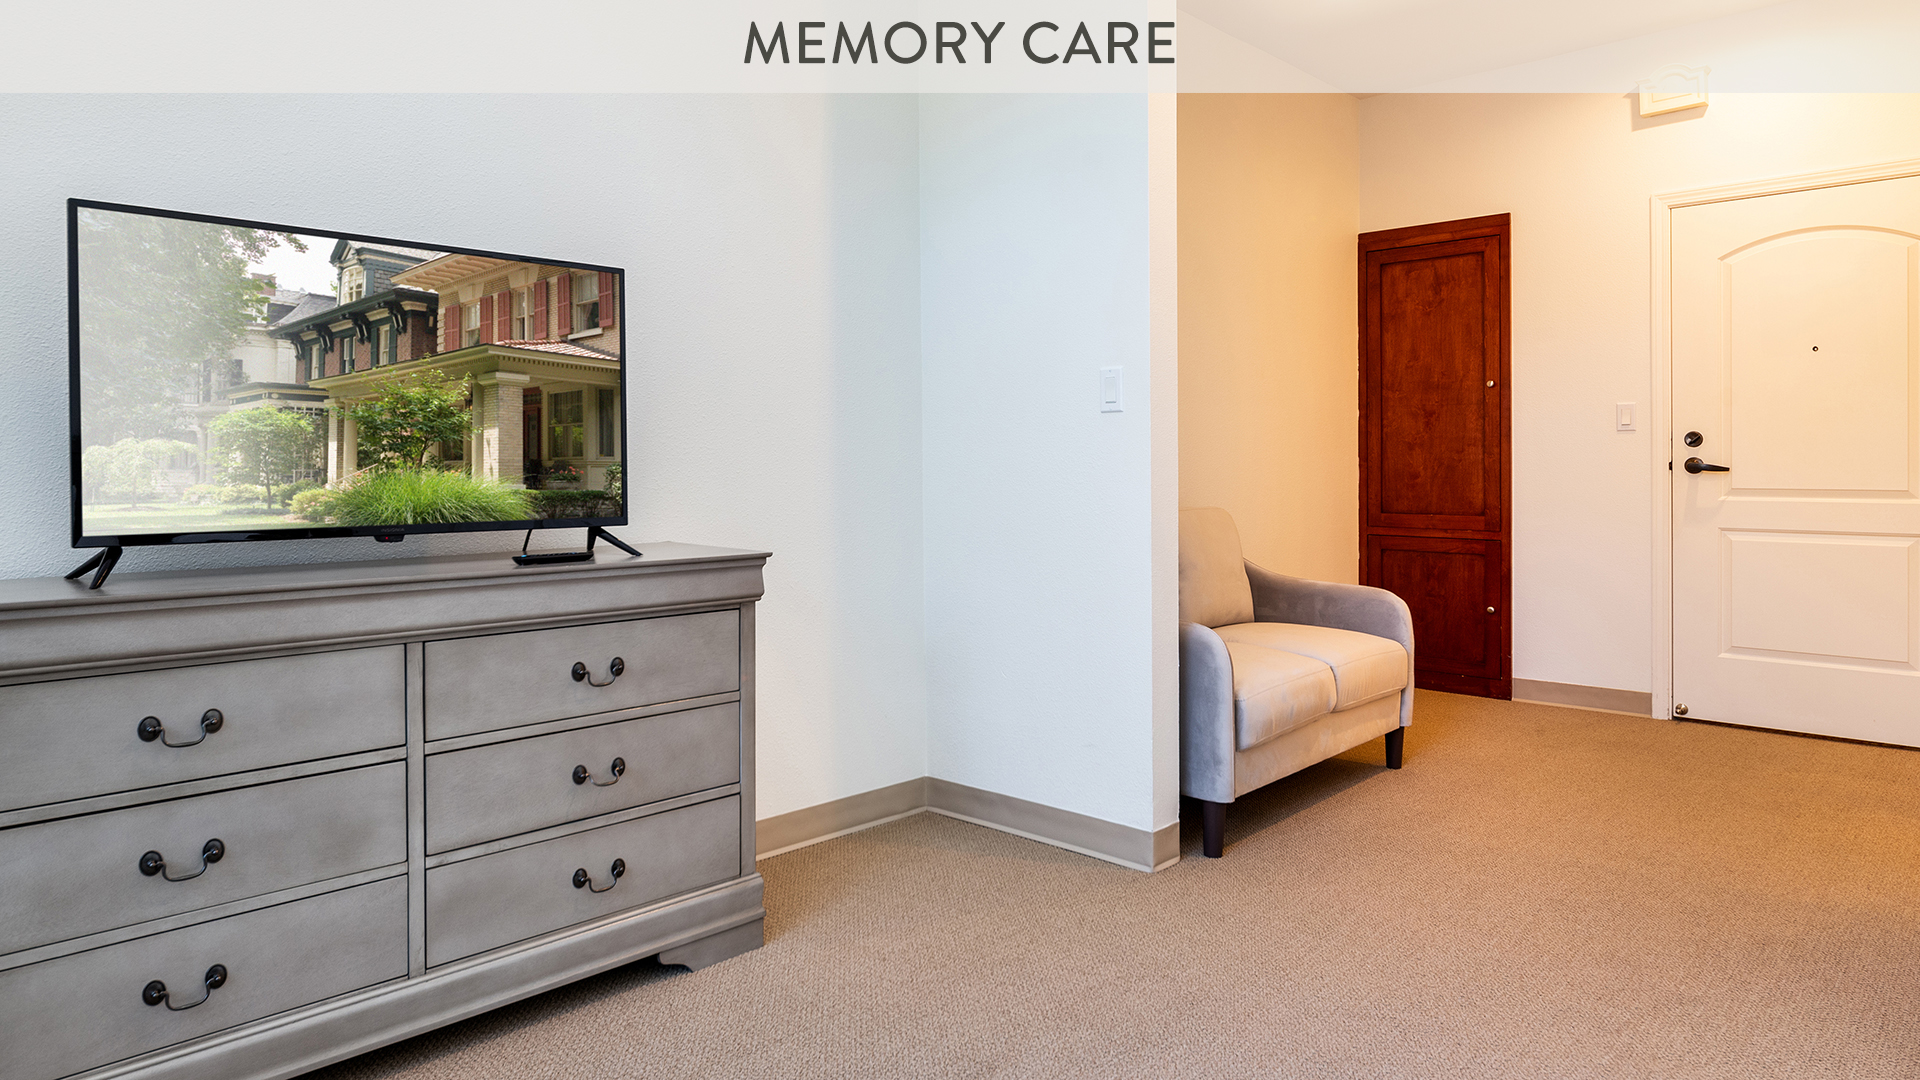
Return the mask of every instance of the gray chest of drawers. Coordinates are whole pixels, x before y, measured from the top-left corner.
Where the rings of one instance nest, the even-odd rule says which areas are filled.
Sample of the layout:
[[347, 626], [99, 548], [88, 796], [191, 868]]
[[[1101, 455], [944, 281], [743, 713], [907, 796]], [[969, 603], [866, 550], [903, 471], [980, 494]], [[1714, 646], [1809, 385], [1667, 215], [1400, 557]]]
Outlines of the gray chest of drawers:
[[116, 577], [99, 593], [57, 579], [0, 582], [0, 1077], [10, 1080], [270, 1080], [303, 1072], [639, 958], [702, 967], [762, 943], [762, 882], [754, 867], [754, 617], [765, 553], [657, 543], [641, 558], [523, 569], [498, 556]]

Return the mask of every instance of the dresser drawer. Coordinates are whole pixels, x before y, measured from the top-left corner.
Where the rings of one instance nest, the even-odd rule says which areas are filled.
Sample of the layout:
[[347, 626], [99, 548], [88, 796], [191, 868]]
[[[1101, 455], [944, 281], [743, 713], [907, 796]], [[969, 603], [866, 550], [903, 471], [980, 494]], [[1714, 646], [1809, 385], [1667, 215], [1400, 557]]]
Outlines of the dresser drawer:
[[[404, 742], [404, 647], [382, 647], [0, 687], [0, 809], [13, 809], [398, 745]], [[151, 716], [163, 730], [144, 740], [143, 721]], [[219, 727], [209, 733], [202, 724], [211, 709], [219, 712]]]
[[[729, 797], [427, 870], [427, 964], [436, 965], [738, 876], [741, 872], [739, 850], [740, 798]], [[609, 871], [616, 859], [624, 861], [625, 873], [616, 880]], [[578, 870], [587, 871], [588, 884], [576, 888], [574, 881]]]
[[726, 704], [429, 756], [425, 763], [427, 851], [437, 853], [740, 781], [740, 705]]
[[[405, 861], [405, 765], [394, 763], [1, 830], [0, 954]], [[169, 881], [196, 872], [211, 841], [220, 842], [220, 856], [189, 880]], [[142, 870], [147, 852], [158, 852], [165, 863], [150, 875]]]
[[[738, 613], [732, 610], [429, 642], [424, 646], [425, 732], [430, 740], [739, 690], [740, 682]], [[619, 676], [610, 674], [615, 657], [624, 665]], [[573, 678], [574, 665], [584, 665], [585, 679]]]
[[[0, 1075], [10, 1080], [50, 1080], [408, 974], [405, 878], [395, 878], [2, 972], [0, 974]], [[203, 997], [205, 974], [216, 963], [226, 968], [227, 980], [198, 1006], [173, 1012], [168, 1005], [190, 1004]], [[149, 1006], [143, 1002], [143, 989], [155, 979], [164, 983], [169, 1000]]]

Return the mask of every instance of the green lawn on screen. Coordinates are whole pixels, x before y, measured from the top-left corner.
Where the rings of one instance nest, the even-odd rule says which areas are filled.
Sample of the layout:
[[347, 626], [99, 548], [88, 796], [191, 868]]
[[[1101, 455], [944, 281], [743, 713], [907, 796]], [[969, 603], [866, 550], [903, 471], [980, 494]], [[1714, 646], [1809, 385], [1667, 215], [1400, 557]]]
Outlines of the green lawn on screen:
[[284, 511], [265, 507], [173, 505], [147, 506], [131, 509], [123, 503], [83, 506], [82, 535], [97, 536], [150, 533], [220, 532], [280, 528], [312, 528], [314, 523], [289, 517]]

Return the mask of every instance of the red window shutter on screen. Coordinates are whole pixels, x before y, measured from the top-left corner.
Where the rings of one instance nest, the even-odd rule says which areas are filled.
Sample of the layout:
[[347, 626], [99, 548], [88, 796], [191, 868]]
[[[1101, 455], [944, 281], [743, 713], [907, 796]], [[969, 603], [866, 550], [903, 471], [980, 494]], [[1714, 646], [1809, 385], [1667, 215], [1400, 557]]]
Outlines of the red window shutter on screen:
[[479, 342], [484, 343], [490, 343], [494, 340], [493, 333], [493, 321], [494, 301], [492, 296], [482, 296], [479, 302], [480, 307], [479, 322]]
[[572, 317], [571, 274], [563, 274], [554, 279], [556, 293], [557, 323], [556, 336], [564, 337], [573, 332]]
[[496, 294], [493, 299], [493, 307], [495, 315], [495, 341], [504, 341], [511, 340], [511, 298], [509, 292], [503, 291]]
[[614, 294], [614, 274], [610, 272], [599, 272], [598, 280], [599, 326], [603, 328], [612, 328], [615, 322], [616, 300]]
[[456, 304], [444, 304], [440, 310], [442, 333], [442, 351], [453, 351], [459, 347], [460, 331], [460, 307]]
[[534, 285], [533, 308], [534, 329], [531, 337], [535, 340], [546, 340], [548, 332], [548, 282], [542, 279]]

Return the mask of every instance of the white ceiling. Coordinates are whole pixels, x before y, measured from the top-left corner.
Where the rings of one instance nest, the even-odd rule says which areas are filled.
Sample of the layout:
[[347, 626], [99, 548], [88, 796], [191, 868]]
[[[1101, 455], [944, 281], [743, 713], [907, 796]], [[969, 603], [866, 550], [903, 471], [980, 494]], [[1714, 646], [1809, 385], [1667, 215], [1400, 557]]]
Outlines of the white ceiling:
[[1179, 0], [1181, 8], [1222, 30], [1344, 91], [1381, 92], [1409, 89], [1777, 4], [1781, 0]]

